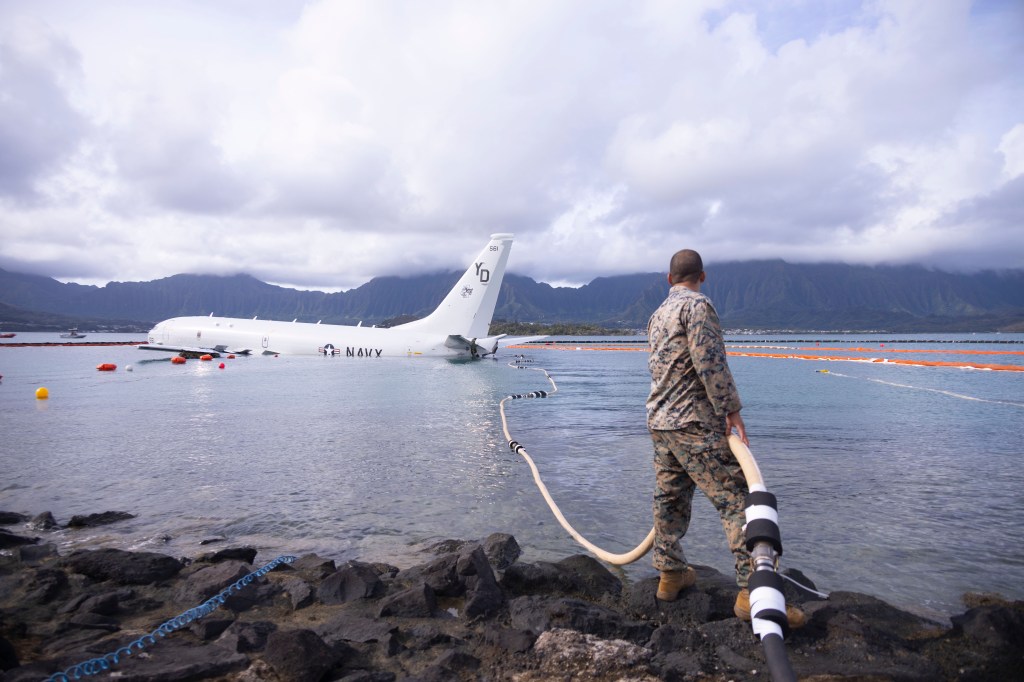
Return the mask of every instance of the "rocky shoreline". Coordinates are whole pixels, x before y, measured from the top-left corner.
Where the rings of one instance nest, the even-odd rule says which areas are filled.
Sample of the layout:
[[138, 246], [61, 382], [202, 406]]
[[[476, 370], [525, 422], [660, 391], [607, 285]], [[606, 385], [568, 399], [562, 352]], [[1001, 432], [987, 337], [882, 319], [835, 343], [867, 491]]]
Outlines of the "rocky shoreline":
[[[520, 549], [512, 535], [497, 533], [479, 541], [449, 540], [431, 547], [422, 564], [403, 569], [383, 563], [344, 562], [311, 554], [277, 562], [249, 547], [226, 547], [180, 560], [163, 554], [112, 549], [78, 550], [61, 557], [54, 545], [23, 532], [57, 527], [49, 513], [32, 518], [0, 511], [0, 525], [19, 527], [0, 532], [0, 681], [44, 680], [77, 664], [121, 651], [116, 664], [96, 676], [130, 680], [344, 681], [361, 682], [472, 680], [721, 681], [769, 680], [764, 657], [749, 625], [732, 616], [736, 588], [731, 579], [712, 569], [698, 566], [698, 582], [671, 604], [655, 600], [656, 578], [626, 584], [589, 555], [574, 555], [557, 562], [519, 562]], [[929, 621], [864, 594], [834, 591], [826, 601], [787, 582], [787, 601], [800, 604], [810, 618], [807, 626], [787, 636], [788, 656], [799, 679], [816, 682], [851, 681], [1024, 680], [1024, 604], [984, 595], [965, 595], [967, 610], [946, 625]], [[76, 518], [84, 527], [128, 518], [121, 511]], [[805, 575], [791, 571], [803, 584], [811, 584]]]

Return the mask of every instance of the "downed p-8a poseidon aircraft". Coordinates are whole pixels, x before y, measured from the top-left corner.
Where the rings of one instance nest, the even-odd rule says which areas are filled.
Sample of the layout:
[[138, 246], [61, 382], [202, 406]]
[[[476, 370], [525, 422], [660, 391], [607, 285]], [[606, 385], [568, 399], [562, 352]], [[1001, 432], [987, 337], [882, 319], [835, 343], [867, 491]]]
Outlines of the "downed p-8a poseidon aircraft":
[[487, 245], [436, 309], [425, 318], [389, 328], [338, 325], [205, 316], [172, 318], [159, 323], [149, 332], [148, 343], [137, 347], [141, 349], [177, 352], [186, 355], [260, 352], [264, 354], [323, 355], [354, 357], [419, 356], [481, 357], [495, 353], [501, 336], [487, 337], [513, 238], [513, 234], [494, 234]]

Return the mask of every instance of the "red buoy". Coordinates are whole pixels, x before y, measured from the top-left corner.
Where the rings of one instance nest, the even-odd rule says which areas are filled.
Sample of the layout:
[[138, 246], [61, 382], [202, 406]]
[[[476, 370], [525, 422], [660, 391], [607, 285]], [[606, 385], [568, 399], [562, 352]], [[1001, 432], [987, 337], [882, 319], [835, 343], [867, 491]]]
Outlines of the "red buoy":
[[219, 365], [220, 370], [225, 368], [225, 363], [221, 362]]
[[213, 359], [212, 355], [208, 354], [204, 354], [198, 358], [202, 361], [210, 361]]
[[100, 371], [113, 371], [117, 368], [116, 364], [110, 363], [105, 363], [98, 365], [96, 369]]
[[175, 356], [171, 358], [172, 365], [173, 364], [185, 364], [186, 360], [184, 357], [180, 356]]

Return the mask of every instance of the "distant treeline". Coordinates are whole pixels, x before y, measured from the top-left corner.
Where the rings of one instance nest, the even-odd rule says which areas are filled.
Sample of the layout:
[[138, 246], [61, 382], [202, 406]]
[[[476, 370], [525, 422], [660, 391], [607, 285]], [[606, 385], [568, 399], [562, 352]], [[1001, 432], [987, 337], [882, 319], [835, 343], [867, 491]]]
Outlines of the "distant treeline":
[[[778, 261], [708, 264], [709, 278], [703, 290], [713, 299], [725, 329], [760, 331], [1024, 332], [1024, 270], [956, 274], [914, 266], [874, 267], [839, 264], [794, 264]], [[270, 285], [249, 276], [178, 275], [149, 282], [113, 282], [103, 287], [65, 284], [49, 278], [0, 270], [0, 330], [49, 330], [72, 327], [146, 332], [156, 321], [183, 315], [208, 315], [347, 324], [395, 324], [424, 316], [434, 309], [460, 277], [459, 271], [405, 278], [381, 277], [346, 292], [301, 291]], [[538, 334], [631, 332], [644, 329], [651, 314], [668, 292], [665, 273], [648, 273], [598, 278], [580, 288], [556, 287], [511, 273], [504, 277], [491, 333]]]
[[557, 323], [553, 324], [510, 322], [496, 319], [491, 325], [490, 330], [491, 335], [504, 334], [511, 336], [621, 336], [645, 334], [646, 330], [642, 330], [618, 328], [608, 328], [590, 324]]

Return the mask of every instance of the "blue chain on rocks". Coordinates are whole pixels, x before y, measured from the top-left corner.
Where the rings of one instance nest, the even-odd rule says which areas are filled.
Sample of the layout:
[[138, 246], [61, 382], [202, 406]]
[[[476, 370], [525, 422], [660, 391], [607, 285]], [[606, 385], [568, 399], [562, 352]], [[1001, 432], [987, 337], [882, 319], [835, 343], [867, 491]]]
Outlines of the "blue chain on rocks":
[[151, 632], [146, 634], [127, 645], [105, 655], [76, 664], [47, 678], [44, 682], [67, 682], [103, 672], [118, 664], [122, 656], [130, 656], [141, 651], [148, 646], [153, 646], [162, 638], [211, 613], [224, 604], [227, 598], [232, 592], [240, 590], [257, 578], [261, 577], [283, 563], [290, 563], [295, 560], [295, 556], [286, 555], [278, 557], [261, 568], [239, 579], [219, 593], [197, 607], [192, 608], [165, 622]]

